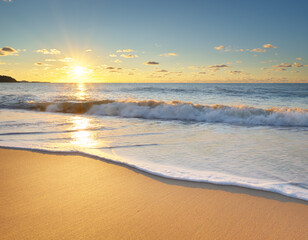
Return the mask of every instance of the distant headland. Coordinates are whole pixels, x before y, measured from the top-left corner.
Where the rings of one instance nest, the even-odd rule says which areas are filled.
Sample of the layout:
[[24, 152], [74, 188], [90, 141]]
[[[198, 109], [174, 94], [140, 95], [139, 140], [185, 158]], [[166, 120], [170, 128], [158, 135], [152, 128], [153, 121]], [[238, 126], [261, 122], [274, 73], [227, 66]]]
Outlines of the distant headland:
[[17, 80], [9, 76], [0, 75], [0, 82], [8, 82], [6, 83], [12, 82], [10, 83], [19, 82]]
[[47, 82], [40, 82], [34, 81], [30, 82], [25, 80], [19, 81], [18, 81], [12, 77], [3, 75], [0, 75], [0, 83], [49, 83]]

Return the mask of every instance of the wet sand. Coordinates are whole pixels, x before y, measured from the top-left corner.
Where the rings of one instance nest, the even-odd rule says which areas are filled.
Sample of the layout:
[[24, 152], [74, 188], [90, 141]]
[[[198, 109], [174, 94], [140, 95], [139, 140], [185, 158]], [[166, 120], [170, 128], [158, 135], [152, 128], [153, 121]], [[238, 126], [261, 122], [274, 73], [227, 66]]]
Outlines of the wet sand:
[[172, 180], [154, 176], [128, 167], [80, 156], [48, 154], [20, 150], [0, 149], [0, 235], [2, 240], [11, 239], [238, 239], [308, 239], [308, 202], [294, 199], [273, 193], [236, 187]]

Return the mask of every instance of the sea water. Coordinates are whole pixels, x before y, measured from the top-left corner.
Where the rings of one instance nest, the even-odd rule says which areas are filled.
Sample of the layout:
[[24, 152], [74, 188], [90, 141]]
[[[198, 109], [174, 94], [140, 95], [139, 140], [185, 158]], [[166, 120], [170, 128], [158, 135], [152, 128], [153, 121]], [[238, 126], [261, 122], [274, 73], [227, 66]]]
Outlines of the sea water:
[[82, 154], [122, 163], [153, 174], [170, 178], [229, 185], [234, 185], [275, 192], [291, 197], [308, 200], [308, 84], [154, 84], [60, 84], [38, 83], [0, 83], [0, 146], [7, 147]]

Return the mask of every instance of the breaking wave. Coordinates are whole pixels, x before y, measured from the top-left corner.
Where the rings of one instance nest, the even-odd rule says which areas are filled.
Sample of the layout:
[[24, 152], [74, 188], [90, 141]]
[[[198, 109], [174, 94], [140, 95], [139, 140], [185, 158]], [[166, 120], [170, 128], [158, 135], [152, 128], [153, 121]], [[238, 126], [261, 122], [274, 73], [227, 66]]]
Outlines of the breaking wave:
[[251, 107], [244, 105], [235, 106], [219, 105], [205, 105], [176, 101], [167, 102], [151, 100], [141, 101], [131, 100], [123, 101], [109, 100], [82, 102], [37, 103], [31, 102], [21, 108], [39, 111], [83, 114], [101, 116], [117, 116], [127, 118], [139, 118], [148, 119], [171, 120], [189, 121], [215, 123], [223, 123], [255, 126], [253, 125], [300, 127], [308, 127], [308, 109], [294, 108], [281, 108], [273, 107], [266, 109]]

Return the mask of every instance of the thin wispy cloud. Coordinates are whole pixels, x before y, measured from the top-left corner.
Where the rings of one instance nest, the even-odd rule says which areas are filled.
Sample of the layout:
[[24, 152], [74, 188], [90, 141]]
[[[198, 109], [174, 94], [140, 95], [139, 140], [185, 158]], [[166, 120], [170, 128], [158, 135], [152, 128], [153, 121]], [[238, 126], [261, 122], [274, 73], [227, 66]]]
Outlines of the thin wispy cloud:
[[36, 62], [35, 64], [34, 62], [34, 65], [39, 66], [50, 66], [50, 64], [48, 64], [40, 62]]
[[292, 64], [288, 63], [281, 63], [281, 64], [273, 66], [273, 67], [277, 68], [281, 68], [292, 67]]
[[146, 65], [157, 65], [160, 63], [158, 62], [153, 61], [149, 61], [144, 63]]
[[266, 61], [261, 61], [262, 64], [271, 63], [273, 62], [273, 60], [270, 60]]
[[121, 54], [120, 57], [125, 58], [138, 58], [139, 56], [138, 55], [126, 54]]
[[134, 52], [134, 50], [132, 49], [124, 49], [122, 50], [120, 49], [116, 51], [117, 53], [128, 52]]
[[214, 47], [214, 49], [219, 50], [221, 50], [225, 48], [225, 46], [221, 45], [220, 46]]
[[235, 70], [233, 71], [229, 71], [230, 74], [242, 74], [244, 72], [242, 71]]
[[[261, 70], [267, 70], [267, 73], [274, 72], [287, 71], [287, 69], [298, 68], [300, 68], [308, 66], [308, 65], [304, 65], [300, 63], [294, 62], [293, 64], [289, 63], [280, 63], [282, 64], [271, 66], [274, 68], [269, 69], [265, 68], [261, 68]], [[300, 72], [297, 70], [292, 70], [294, 71], [289, 71], [292, 72]]]
[[231, 46], [227, 46], [222, 45], [214, 47], [214, 49], [215, 49], [222, 52], [244, 52], [244, 49], [240, 48], [242, 49], [236, 48], [231, 48]]
[[60, 62], [72, 62], [74, 59], [70, 57], [66, 57], [62, 59], [59, 59]]
[[268, 49], [273, 48], [277, 48], [277, 47], [271, 44], [266, 44], [262, 46], [264, 47], [262, 48], [267, 48]]
[[174, 56], [178, 56], [178, 54], [176, 53], [163, 53], [165, 54], [160, 54], [160, 56], [170, 57]]
[[249, 51], [254, 52], [266, 52], [267, 50], [266, 49], [256, 48]]
[[50, 50], [46, 49], [40, 49], [35, 51], [38, 53], [41, 53], [47, 55], [56, 55], [61, 54], [61, 51], [60, 51], [56, 49], [48, 49]]
[[190, 66], [187, 68], [194, 70], [198, 70], [199, 68], [200, 67]]
[[207, 67], [204, 68], [228, 68], [232, 67], [225, 64], [220, 64], [222, 65], [211, 65]]

